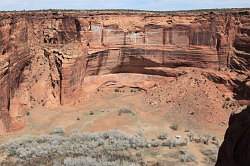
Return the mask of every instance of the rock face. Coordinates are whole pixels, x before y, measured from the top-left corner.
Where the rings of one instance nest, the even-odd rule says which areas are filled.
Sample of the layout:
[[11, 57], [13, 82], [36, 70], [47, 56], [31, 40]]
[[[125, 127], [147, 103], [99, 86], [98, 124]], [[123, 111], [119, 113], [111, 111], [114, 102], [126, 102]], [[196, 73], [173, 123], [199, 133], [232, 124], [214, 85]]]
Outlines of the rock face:
[[249, 144], [250, 134], [249, 136], [250, 130], [250, 108], [249, 106], [241, 112], [237, 114], [232, 114], [229, 121], [229, 126], [226, 132], [223, 144], [220, 148], [218, 158], [216, 165], [217, 166], [225, 166], [223, 165], [232, 166], [245, 166], [249, 165], [250, 161]]
[[[16, 13], [12, 12], [0, 13], [0, 90], [0, 132], [22, 127], [22, 118], [24, 108], [40, 105], [52, 106], [78, 103], [83, 94], [80, 89], [84, 86], [84, 78], [93, 75], [99, 75], [119, 73], [136, 73], [167, 76], [169, 74], [158, 68], [193, 67], [210, 70], [223, 70], [229, 68], [244, 71], [250, 68], [248, 64], [250, 52], [249, 48], [250, 32], [249, 28], [250, 16], [249, 11], [232, 10], [223, 12], [219, 11], [211, 12], [188, 12], [162, 13], [122, 11], [118, 12], [106, 11], [82, 11], [76, 12], [72, 11], [64, 12], [59, 11], [21, 12]], [[232, 85], [239, 85], [247, 79], [238, 80]]]
[[[11, 19], [5, 19], [1, 20], [0, 25], [0, 50], [1, 54], [0, 59], [0, 85], [1, 89], [0, 98], [0, 118], [2, 122], [0, 124], [0, 128], [4, 129], [4, 128], [8, 128], [10, 123], [10, 119], [7, 112], [11, 109], [11, 104], [10, 100], [14, 95], [20, 84], [24, 79], [22, 74], [26, 68], [31, 62], [31, 55], [29, 54], [30, 50], [28, 43], [28, 33], [27, 20], [24, 18], [13, 18]], [[3, 124], [7, 126], [5, 127], [3, 125]]]

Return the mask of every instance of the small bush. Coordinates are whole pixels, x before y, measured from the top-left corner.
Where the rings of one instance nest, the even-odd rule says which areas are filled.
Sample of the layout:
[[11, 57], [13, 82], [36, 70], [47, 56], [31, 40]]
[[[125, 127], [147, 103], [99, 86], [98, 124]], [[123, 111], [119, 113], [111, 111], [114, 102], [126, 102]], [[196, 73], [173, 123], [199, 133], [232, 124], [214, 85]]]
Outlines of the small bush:
[[177, 131], [178, 129], [178, 124], [174, 123], [176, 124], [172, 124], [170, 127], [172, 130]]
[[205, 157], [205, 162], [210, 164], [214, 164], [215, 163], [217, 159], [218, 149], [216, 148], [212, 148], [210, 149], [202, 149], [201, 152]]
[[192, 154], [186, 151], [182, 151], [184, 150], [180, 151], [180, 155], [179, 158], [181, 162], [195, 162], [196, 161], [196, 157]]
[[123, 114], [130, 114], [134, 115], [133, 111], [127, 108], [121, 108], [120, 110], [119, 108], [118, 115], [121, 116]]
[[[8, 143], [0, 146], [0, 151], [6, 153], [10, 157], [16, 158], [14, 160], [10, 160], [8, 165], [29, 165], [29, 163], [35, 163], [39, 162], [38, 165], [62, 165], [62, 164], [70, 166], [72, 165], [77, 166], [77, 165], [94, 166], [114, 166], [118, 165], [131, 166], [136, 166], [140, 164], [143, 160], [137, 156], [130, 156], [132, 155], [126, 151], [130, 148], [138, 149], [141, 148], [145, 148], [148, 143], [144, 138], [136, 135], [135, 136], [131, 136], [114, 130], [112, 131], [100, 133], [85, 133], [75, 132], [68, 136], [59, 134], [57, 133], [63, 133], [63, 129], [57, 128], [53, 130], [52, 135], [47, 135], [35, 137], [28, 137], [24, 138], [14, 141]], [[51, 160], [51, 156], [53, 156], [53, 160]], [[1, 166], [1, 160], [0, 163]]]
[[167, 138], [167, 134], [165, 133], [161, 133], [158, 137], [159, 140], [166, 140]]
[[64, 135], [64, 129], [62, 128], [56, 128], [51, 132], [49, 133], [52, 135]]

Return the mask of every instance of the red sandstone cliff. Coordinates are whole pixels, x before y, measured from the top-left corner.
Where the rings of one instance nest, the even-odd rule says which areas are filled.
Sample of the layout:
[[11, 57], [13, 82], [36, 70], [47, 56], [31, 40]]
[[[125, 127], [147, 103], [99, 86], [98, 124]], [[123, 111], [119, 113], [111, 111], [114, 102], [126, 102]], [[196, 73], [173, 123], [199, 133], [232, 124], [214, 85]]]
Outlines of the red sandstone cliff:
[[[230, 69], [245, 74], [249, 67], [250, 44], [250, 32], [249, 28], [250, 16], [249, 11], [231, 10], [233, 11], [197, 12], [155, 13], [149, 12], [106, 12], [102, 11], [84, 12], [22, 12], [16, 13], [8, 12], [0, 14], [0, 132], [16, 127], [22, 127], [22, 108], [43, 105], [51, 106], [77, 103], [84, 94], [80, 90], [84, 84], [84, 78], [93, 75], [101, 75], [111, 73], [137, 73], [169, 76], [164, 70], [159, 71], [159, 67], [175, 68], [180, 67], [193, 67], [211, 70], [225, 70]], [[239, 89], [239, 87], [247, 88], [248, 78], [232, 80], [232, 85]], [[248, 97], [245, 91], [235, 91], [241, 96]]]

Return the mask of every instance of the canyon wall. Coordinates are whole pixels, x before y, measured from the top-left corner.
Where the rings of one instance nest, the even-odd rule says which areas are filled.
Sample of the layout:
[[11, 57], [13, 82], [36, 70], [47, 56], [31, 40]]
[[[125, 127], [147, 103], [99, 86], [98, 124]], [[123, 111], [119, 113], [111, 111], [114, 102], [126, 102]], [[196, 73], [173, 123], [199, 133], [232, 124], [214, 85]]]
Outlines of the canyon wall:
[[[13, 18], [11, 19], [2, 19], [0, 22], [0, 91], [1, 89], [0, 98], [0, 128], [4, 130], [9, 127], [10, 124], [9, 111], [11, 107], [11, 98], [13, 98], [16, 90], [19, 86], [22, 81], [24, 81], [22, 74], [25, 69], [31, 62], [31, 57], [29, 53], [28, 40], [28, 28], [27, 23], [25, 18]], [[5, 125], [6, 127], [2, 126]]]
[[249, 11], [233, 10], [232, 11], [196, 12], [176, 12], [170, 13], [158, 12], [100, 11], [63, 11], [11, 12], [1, 12], [0, 18], [0, 131], [15, 129], [22, 127], [22, 118], [25, 108], [30, 108], [40, 105], [48, 107], [69, 104], [77, 104], [84, 95], [80, 90], [84, 85], [84, 78], [93, 75], [99, 75], [113, 73], [135, 73], [168, 76], [166, 72], [159, 72], [159, 67], [164, 68], [193, 67], [210, 70], [236, 70], [247, 71], [250, 51], [249, 46], [250, 33], [249, 29], [250, 17]]

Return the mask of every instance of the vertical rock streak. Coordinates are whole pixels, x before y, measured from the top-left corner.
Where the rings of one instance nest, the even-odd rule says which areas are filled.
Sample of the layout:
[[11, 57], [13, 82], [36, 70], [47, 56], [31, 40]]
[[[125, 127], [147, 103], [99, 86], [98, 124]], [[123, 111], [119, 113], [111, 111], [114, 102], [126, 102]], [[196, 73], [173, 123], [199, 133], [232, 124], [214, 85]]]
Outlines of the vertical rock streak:
[[149, 67], [166, 67], [170, 68], [183, 67], [193, 67], [217, 70], [223, 70], [229, 67], [236, 69], [248, 69], [248, 65], [250, 50], [249, 41], [250, 29], [248, 25], [250, 20], [249, 12], [234, 11], [230, 12], [192, 13], [176, 13], [172, 14], [148, 13], [129, 13], [63, 12], [53, 12], [1, 13], [0, 28], [0, 116], [0, 130], [7, 130], [21, 114], [21, 109], [36, 103], [45, 105], [76, 104], [82, 95], [81, 89], [85, 77], [92, 75], [98, 75], [123, 72], [161, 75], [163, 73], [145, 69]]

